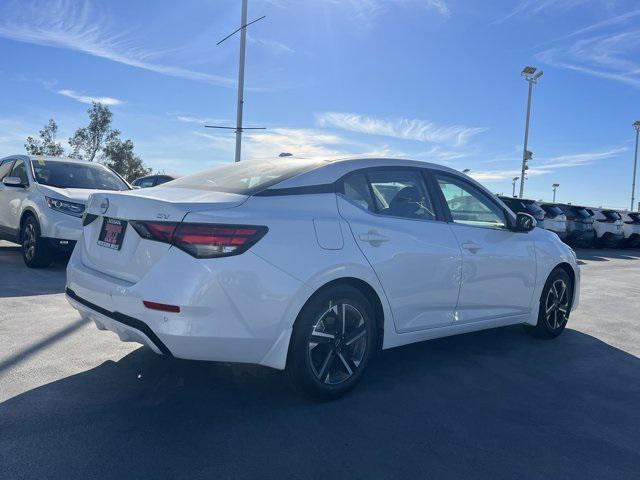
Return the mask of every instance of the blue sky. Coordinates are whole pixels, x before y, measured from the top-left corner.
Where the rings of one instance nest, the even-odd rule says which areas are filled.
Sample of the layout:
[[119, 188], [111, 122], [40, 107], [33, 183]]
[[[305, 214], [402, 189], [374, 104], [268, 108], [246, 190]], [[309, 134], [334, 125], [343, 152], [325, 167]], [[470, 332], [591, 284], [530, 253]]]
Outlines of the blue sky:
[[[284, 150], [302, 156], [382, 155], [431, 161], [465, 169], [496, 192], [511, 193], [511, 177], [519, 175], [527, 85], [519, 75], [524, 64], [533, 64], [546, 72], [535, 90], [529, 149], [535, 152], [525, 196], [550, 199], [552, 183], [559, 182], [558, 199], [578, 203], [624, 207], [629, 203], [634, 143], [633, 121], [640, 119], [640, 4], [634, 0], [249, 0], [249, 20], [267, 14], [267, 18], [249, 28], [244, 125], [268, 127], [245, 135], [244, 157], [273, 157]], [[239, 25], [240, 0], [197, 0], [138, 2], [116, 0], [107, 2], [3, 0], [0, 6], [0, 155], [24, 151], [24, 137], [36, 133], [51, 116], [58, 122], [63, 140], [86, 121], [86, 105], [94, 97], [112, 105], [115, 127], [135, 142], [137, 151], [151, 168], [186, 174], [233, 158], [234, 134], [203, 128], [205, 121], [232, 126], [235, 120], [238, 37], [216, 47], [215, 43]]]

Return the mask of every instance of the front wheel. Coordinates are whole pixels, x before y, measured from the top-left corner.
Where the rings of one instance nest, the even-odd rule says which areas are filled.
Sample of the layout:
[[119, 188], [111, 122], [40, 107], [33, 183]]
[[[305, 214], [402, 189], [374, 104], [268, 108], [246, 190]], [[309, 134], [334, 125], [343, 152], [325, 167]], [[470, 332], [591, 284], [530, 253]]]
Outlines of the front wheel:
[[321, 291], [309, 300], [300, 313], [294, 326], [287, 367], [287, 372], [295, 388], [315, 397], [325, 399], [337, 398], [345, 393], [358, 382], [376, 349], [376, 327], [374, 314], [370, 303], [360, 291], [350, 286], [334, 286]]
[[550, 275], [543, 289], [540, 300], [538, 320], [536, 326], [525, 325], [525, 329], [531, 334], [539, 338], [554, 338], [560, 335], [565, 328], [569, 317], [571, 305], [571, 301], [573, 297], [573, 285], [567, 273], [562, 268], [556, 268]]
[[30, 268], [42, 268], [47, 267], [52, 263], [53, 257], [50, 246], [47, 242], [47, 240], [42, 238], [38, 222], [34, 216], [28, 216], [25, 220], [21, 229], [21, 237], [22, 253], [25, 264]]

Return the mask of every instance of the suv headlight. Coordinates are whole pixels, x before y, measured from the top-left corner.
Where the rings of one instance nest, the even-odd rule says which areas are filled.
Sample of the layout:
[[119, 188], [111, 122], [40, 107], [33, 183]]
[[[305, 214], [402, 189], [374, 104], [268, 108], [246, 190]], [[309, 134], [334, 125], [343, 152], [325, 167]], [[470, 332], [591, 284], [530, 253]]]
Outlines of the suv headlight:
[[85, 205], [81, 204], [53, 198], [45, 197], [48, 205], [53, 210], [70, 215], [80, 218], [83, 214], [85, 209]]

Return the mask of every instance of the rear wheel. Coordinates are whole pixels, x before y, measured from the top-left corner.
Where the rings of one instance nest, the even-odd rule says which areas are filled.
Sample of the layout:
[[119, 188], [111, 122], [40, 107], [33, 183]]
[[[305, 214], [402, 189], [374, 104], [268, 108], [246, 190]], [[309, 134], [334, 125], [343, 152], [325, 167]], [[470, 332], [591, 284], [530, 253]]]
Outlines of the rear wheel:
[[47, 267], [52, 263], [53, 257], [51, 248], [46, 239], [42, 238], [39, 224], [35, 217], [29, 215], [24, 221], [21, 230], [20, 240], [21, 240], [23, 258], [26, 265], [31, 268], [42, 268]]
[[349, 286], [334, 286], [321, 291], [308, 301], [300, 313], [294, 327], [287, 366], [287, 372], [295, 388], [317, 398], [330, 399], [344, 394], [358, 382], [376, 349], [376, 330], [375, 319], [370, 302], [359, 290]]
[[569, 317], [571, 305], [571, 300], [573, 297], [573, 285], [567, 273], [562, 268], [556, 268], [550, 275], [541, 294], [538, 321], [535, 326], [525, 325], [525, 329], [531, 334], [539, 338], [554, 338], [561, 334], [565, 328]]

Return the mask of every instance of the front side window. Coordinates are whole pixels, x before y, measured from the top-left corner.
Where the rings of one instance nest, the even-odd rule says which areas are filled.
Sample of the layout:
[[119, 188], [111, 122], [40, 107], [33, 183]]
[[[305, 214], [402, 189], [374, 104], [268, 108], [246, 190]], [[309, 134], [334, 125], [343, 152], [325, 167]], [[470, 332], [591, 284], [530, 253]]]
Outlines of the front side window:
[[453, 222], [466, 225], [496, 228], [505, 228], [507, 224], [505, 213], [483, 193], [465, 182], [448, 176], [442, 176], [436, 174], [437, 182], [444, 196], [446, 202], [450, 210]]
[[4, 177], [8, 176], [8, 175], [12, 168], [13, 164], [13, 160], [4, 160], [0, 165], [0, 182]]
[[32, 161], [34, 176], [37, 182], [44, 185], [61, 188], [94, 189], [99, 190], [111, 190], [120, 191], [129, 189], [128, 185], [119, 177], [110, 170], [103, 166], [98, 164], [87, 162], [85, 163], [75, 162], [40, 160]]
[[29, 183], [25, 164], [23, 160], [19, 160], [15, 162], [15, 163], [11, 172], [10, 176], [19, 178], [23, 185], [27, 185]]

